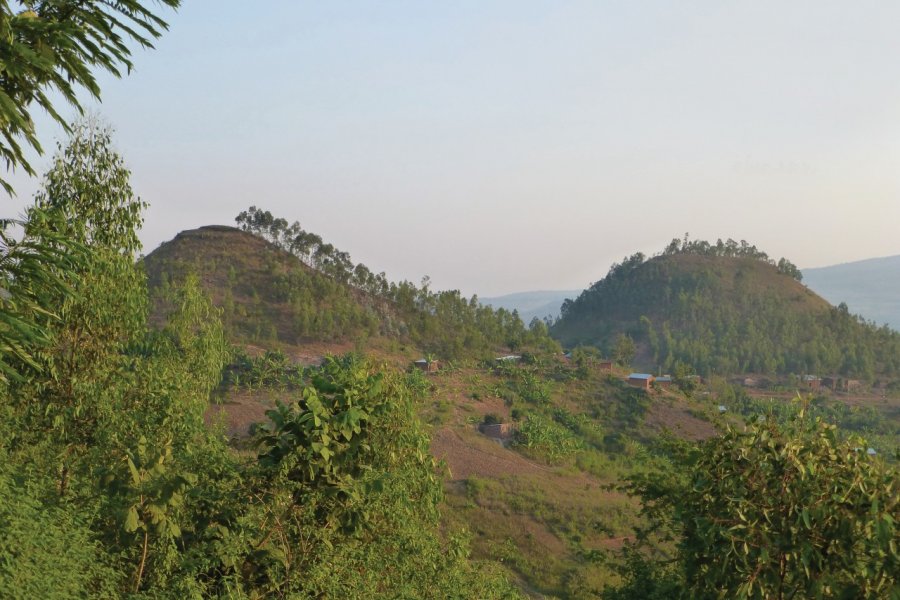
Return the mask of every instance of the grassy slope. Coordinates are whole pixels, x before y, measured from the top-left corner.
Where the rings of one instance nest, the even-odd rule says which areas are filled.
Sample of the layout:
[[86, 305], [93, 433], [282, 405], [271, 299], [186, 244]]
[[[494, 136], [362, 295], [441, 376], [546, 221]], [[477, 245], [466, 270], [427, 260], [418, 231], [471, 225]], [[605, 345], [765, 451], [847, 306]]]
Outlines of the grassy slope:
[[[624, 386], [624, 370], [611, 375], [592, 368], [581, 378], [575, 377], [576, 369], [558, 357], [546, 357], [541, 365], [522, 367], [501, 372], [483, 367], [444, 372], [432, 377], [434, 389], [429, 405], [423, 408], [422, 416], [434, 425], [432, 452], [448, 464], [446, 514], [450, 520], [467, 526], [474, 534], [475, 557], [499, 562], [530, 594], [539, 597], [591, 597], [615, 579], [611, 566], [618, 550], [630, 537], [638, 520], [636, 501], [607, 487], [622, 481], [625, 474], [648, 468], [665, 460], [653, 449], [663, 429], [686, 439], [699, 439], [716, 434], [716, 423], [723, 423], [709, 399], [691, 400], [678, 393], [656, 391], [650, 394]], [[553, 456], [553, 446], [528, 448], [514, 444], [502, 445], [476, 431], [485, 414], [493, 414], [508, 422], [516, 416], [539, 415], [579, 441], [581, 449], [566, 456]], [[524, 372], [536, 374], [550, 396], [544, 401], [529, 400], [519, 384]], [[580, 423], [574, 430], [558, 424], [563, 413]]]
[[[385, 306], [362, 293], [340, 284], [308, 267], [295, 257], [257, 236], [227, 226], [208, 226], [183, 232], [145, 257], [144, 262], [154, 306], [158, 309], [165, 286], [191, 272], [198, 275], [204, 288], [216, 305], [224, 309], [223, 320], [231, 338], [243, 341], [279, 342], [290, 344], [347, 339], [379, 331]], [[334, 317], [345, 314], [343, 321]]]

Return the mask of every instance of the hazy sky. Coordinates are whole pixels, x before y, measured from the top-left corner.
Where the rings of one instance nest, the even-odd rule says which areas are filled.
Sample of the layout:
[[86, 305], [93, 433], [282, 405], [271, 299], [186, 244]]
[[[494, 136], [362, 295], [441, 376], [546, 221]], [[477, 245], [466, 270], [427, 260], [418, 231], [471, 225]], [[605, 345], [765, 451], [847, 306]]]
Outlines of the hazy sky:
[[[152, 51], [137, 51], [135, 73], [122, 80], [103, 78], [103, 104], [96, 110], [117, 129], [117, 144], [133, 171], [133, 186], [150, 205], [143, 236], [146, 253], [184, 229], [213, 223], [232, 224], [236, 213], [254, 203], [314, 231], [377, 271], [416, 281], [428, 273], [434, 286], [487, 296], [522, 290], [580, 288], [602, 277], [612, 262], [636, 251], [656, 252], [674, 237], [747, 239], [775, 257], [786, 256], [803, 268], [900, 253], [900, 4], [892, 2], [510, 2], [338, 2], [187, 0], [182, 10], [168, 15], [171, 28]], [[16, 173], [16, 211], [38, 185]], [[48, 149], [60, 131], [42, 119], [38, 133]], [[49, 155], [35, 161], [44, 171]]]

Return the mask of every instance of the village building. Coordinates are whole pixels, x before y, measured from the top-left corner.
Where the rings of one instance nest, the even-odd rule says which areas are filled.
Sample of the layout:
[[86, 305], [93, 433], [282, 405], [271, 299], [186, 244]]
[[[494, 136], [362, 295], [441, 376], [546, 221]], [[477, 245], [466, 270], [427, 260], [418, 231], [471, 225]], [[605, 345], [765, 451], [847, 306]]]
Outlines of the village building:
[[514, 437], [516, 430], [515, 424], [511, 423], [482, 423], [477, 427], [481, 433], [488, 437], [501, 440], [508, 440]]
[[413, 363], [416, 368], [424, 372], [428, 373], [437, 372], [440, 368], [440, 364], [438, 361], [428, 360], [424, 358], [417, 360]]
[[671, 386], [673, 382], [673, 378], [669, 375], [663, 375], [654, 379], [654, 383], [658, 386], [663, 389], [667, 389]]
[[855, 379], [851, 379], [834, 376], [826, 377], [821, 380], [821, 385], [835, 391], [848, 392], [856, 390], [862, 386], [862, 381]]
[[801, 377], [801, 382], [806, 388], [815, 390], [820, 388], [822, 381], [820, 378], [814, 375], [805, 375]]
[[609, 360], [600, 360], [598, 363], [598, 370], [603, 371], [611, 372], [613, 367], [613, 361]]
[[523, 358], [519, 355], [506, 355], [504, 356], [498, 357], [494, 360], [497, 362], [519, 362]]
[[630, 386], [641, 388], [648, 391], [655, 378], [652, 374], [640, 373], [631, 373], [628, 377], [627, 382]]

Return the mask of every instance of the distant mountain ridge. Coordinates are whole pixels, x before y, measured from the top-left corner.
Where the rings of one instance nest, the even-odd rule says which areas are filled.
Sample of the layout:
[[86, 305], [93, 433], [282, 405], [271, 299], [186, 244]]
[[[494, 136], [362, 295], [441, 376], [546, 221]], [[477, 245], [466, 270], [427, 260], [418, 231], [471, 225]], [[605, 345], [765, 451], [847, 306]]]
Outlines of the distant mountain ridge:
[[900, 255], [869, 259], [819, 268], [802, 269], [803, 281], [810, 288], [833, 304], [846, 303], [850, 310], [879, 325], [886, 324], [896, 330], [900, 330]]
[[577, 298], [584, 290], [547, 290], [545, 291], [530, 291], [514, 293], [495, 297], [480, 298], [480, 303], [495, 308], [493, 309], [503, 308], [510, 311], [516, 310], [526, 324], [530, 323], [532, 319], [536, 317], [542, 320], [548, 317], [554, 320], [560, 315], [560, 310], [564, 300]]

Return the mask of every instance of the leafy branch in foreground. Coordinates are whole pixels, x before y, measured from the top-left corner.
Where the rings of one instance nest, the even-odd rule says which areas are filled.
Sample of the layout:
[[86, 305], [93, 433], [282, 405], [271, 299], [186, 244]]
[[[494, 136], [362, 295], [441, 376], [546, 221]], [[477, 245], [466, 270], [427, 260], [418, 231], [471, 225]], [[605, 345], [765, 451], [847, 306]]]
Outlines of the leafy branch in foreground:
[[[48, 305], [48, 297], [72, 292], [64, 274], [71, 272], [79, 263], [83, 248], [75, 241], [52, 232], [58, 227], [48, 226], [48, 221], [60, 218], [53, 211], [31, 210], [28, 221], [5, 221], [0, 224], [0, 384], [12, 379], [21, 381], [28, 371], [40, 368], [38, 354], [52, 339], [46, 325], [59, 318]], [[25, 227], [27, 234], [17, 237], [8, 230], [17, 225]]]
[[[95, 0], [27, 0], [12, 3], [8, 0], [0, 0], [0, 158], [10, 170], [21, 166], [30, 176], [35, 174], [25, 155], [25, 145], [40, 153], [42, 149], [36, 134], [30, 106], [35, 103], [68, 131], [68, 125], [54, 105], [53, 95], [57, 94], [81, 113], [81, 107], [77, 94], [79, 87], [85, 90], [93, 97], [99, 99], [100, 89], [93, 71], [98, 69], [119, 77], [132, 69], [130, 41], [142, 47], [152, 47], [152, 40], [159, 37], [168, 26], [146, 2], [137, 0], [118, 0], [114, 2]], [[177, 9], [181, 0], [158, 0], [158, 4]], [[12, 195], [12, 186], [0, 177], [0, 186]]]

